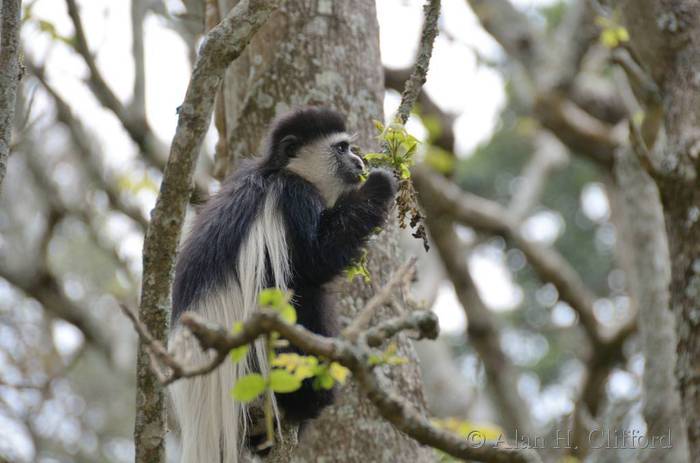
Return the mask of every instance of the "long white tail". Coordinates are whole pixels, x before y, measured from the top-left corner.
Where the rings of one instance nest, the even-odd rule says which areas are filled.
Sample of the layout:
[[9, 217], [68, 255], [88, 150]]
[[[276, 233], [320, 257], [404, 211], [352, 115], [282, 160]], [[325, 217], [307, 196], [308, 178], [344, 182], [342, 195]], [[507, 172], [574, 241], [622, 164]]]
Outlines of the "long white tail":
[[[259, 340], [246, 361], [235, 364], [227, 360], [210, 375], [177, 381], [170, 388], [175, 413], [181, 429], [182, 453], [181, 463], [230, 463], [238, 461], [247, 425], [247, 407], [232, 399], [230, 391], [238, 378], [251, 372], [253, 363], [264, 374], [269, 370], [263, 340]], [[289, 264], [286, 237], [286, 230], [277, 205], [278, 193], [270, 190], [267, 195], [264, 207], [252, 226], [242, 244], [236, 264], [238, 278], [231, 277], [227, 285], [211, 291], [189, 309], [210, 321], [231, 328], [235, 321], [244, 321], [257, 307], [257, 296], [264, 286], [266, 273], [266, 256], [268, 256], [275, 287], [286, 290], [289, 272]], [[203, 365], [211, 359], [212, 353], [202, 353], [197, 342], [183, 327], [175, 327], [170, 336], [170, 350], [188, 366]], [[279, 420], [277, 407], [272, 395], [275, 418]]]

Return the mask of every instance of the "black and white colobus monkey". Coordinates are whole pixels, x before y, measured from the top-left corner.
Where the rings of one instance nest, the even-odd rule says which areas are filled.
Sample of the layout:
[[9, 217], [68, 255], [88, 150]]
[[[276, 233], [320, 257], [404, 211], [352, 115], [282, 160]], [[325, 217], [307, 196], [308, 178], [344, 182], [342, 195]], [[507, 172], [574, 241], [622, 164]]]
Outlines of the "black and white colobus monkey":
[[[341, 273], [360, 253], [372, 230], [384, 223], [396, 191], [396, 182], [390, 173], [380, 170], [371, 171], [365, 183], [359, 184], [364, 167], [362, 159], [351, 150], [351, 137], [347, 134], [343, 117], [335, 111], [317, 108], [305, 108], [286, 115], [273, 123], [261, 158], [241, 168], [224, 182], [220, 191], [206, 203], [195, 221], [178, 259], [173, 292], [173, 329], [170, 339], [171, 350], [194, 363], [204, 362], [208, 357], [200, 352], [195, 340], [187, 335], [176, 321], [184, 311], [194, 311], [211, 321], [230, 328], [236, 320], [244, 320], [256, 307], [258, 291], [267, 287], [291, 289], [299, 323], [315, 333], [332, 336], [337, 334], [335, 315], [325, 300], [324, 286]], [[186, 463], [236, 462], [249, 424], [246, 406], [233, 401], [229, 393], [237, 378], [253, 370], [265, 371], [268, 367], [262, 341], [258, 341], [247, 360], [236, 364], [227, 361], [211, 375], [180, 381], [172, 385], [172, 398], [183, 441], [182, 461]], [[275, 414], [281, 408], [286, 419], [302, 421], [316, 417], [332, 400], [332, 391], [314, 391], [308, 380], [298, 392], [276, 395]]]

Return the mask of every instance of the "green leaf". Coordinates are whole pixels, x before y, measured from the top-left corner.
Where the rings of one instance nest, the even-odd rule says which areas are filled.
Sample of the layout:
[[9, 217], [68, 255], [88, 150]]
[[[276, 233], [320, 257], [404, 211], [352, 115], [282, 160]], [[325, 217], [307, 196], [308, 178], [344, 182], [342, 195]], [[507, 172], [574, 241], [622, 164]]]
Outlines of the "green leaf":
[[245, 403], [249, 402], [253, 400], [263, 393], [266, 388], [266, 381], [260, 374], [254, 373], [241, 377], [236, 383], [231, 392], [232, 397], [240, 402]]
[[328, 373], [327, 369], [322, 370], [324, 371], [319, 372], [315, 379], [314, 384], [316, 389], [324, 389], [328, 390], [332, 388], [334, 384], [334, 380], [332, 376]]
[[411, 177], [411, 173], [408, 167], [404, 164], [403, 163], [400, 167], [400, 175], [402, 179], [408, 179]]
[[270, 387], [274, 392], [283, 393], [289, 393], [298, 390], [301, 386], [302, 382], [298, 377], [283, 369], [272, 369], [269, 377], [270, 381]]
[[292, 305], [287, 304], [279, 311], [280, 315], [283, 320], [290, 324], [295, 324], [297, 320], [297, 315], [296, 311]]
[[248, 345], [244, 345], [237, 348], [232, 349], [230, 353], [231, 360], [233, 363], [237, 363], [244, 359], [246, 356], [249, 350], [249, 346]]
[[377, 131], [381, 134], [384, 130], [385, 129], [384, 125], [381, 121], [377, 120], [373, 120], [373, 123]]
[[[248, 344], [232, 349], [230, 352], [231, 362], [237, 363], [245, 358], [249, 350], [249, 346]], [[232, 329], [232, 334], [237, 334], [241, 332], [243, 328], [243, 323], [239, 321], [236, 321]]]
[[388, 154], [382, 153], [368, 153], [364, 155], [364, 160], [367, 162], [383, 161], [386, 162], [389, 158]]
[[267, 306], [273, 308], [280, 309], [282, 305], [287, 302], [285, 296], [284, 292], [276, 288], [267, 288], [260, 291], [258, 299], [259, 306]]
[[357, 276], [362, 277], [365, 283], [369, 283], [371, 280], [371, 276], [367, 267], [368, 261], [367, 256], [368, 254], [365, 248], [362, 255], [345, 270], [348, 281], [353, 281]]
[[331, 362], [329, 369], [329, 375], [336, 381], [342, 384], [344, 384], [347, 378], [350, 373], [349, 369], [336, 362]]

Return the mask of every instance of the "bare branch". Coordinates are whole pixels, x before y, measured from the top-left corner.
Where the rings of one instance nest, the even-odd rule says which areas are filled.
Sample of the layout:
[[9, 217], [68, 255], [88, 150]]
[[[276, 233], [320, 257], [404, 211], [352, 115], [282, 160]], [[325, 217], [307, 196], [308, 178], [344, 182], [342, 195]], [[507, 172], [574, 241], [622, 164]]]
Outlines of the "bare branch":
[[7, 159], [9, 155], [14, 118], [16, 99], [17, 84], [21, 77], [21, 70], [19, 62], [19, 35], [21, 23], [20, 19], [21, 9], [21, 0], [3, 0], [0, 12], [0, 19], [1, 23], [0, 36], [0, 187], [5, 177]]
[[[612, 166], [614, 151], [620, 144], [611, 127], [587, 113], [570, 99], [569, 93], [585, 52], [594, 37], [590, 22], [594, 12], [589, 6], [576, 3], [556, 34], [560, 37], [569, 37], [573, 39], [565, 43], [566, 48], [544, 44], [525, 15], [517, 11], [509, 0], [469, 0], [473, 10], [486, 30], [501, 44], [509, 55], [522, 64], [526, 72], [523, 77], [529, 81], [528, 96], [534, 104], [534, 113], [541, 123], [573, 151], [586, 156], [608, 169]], [[564, 44], [559, 37], [547, 39]], [[543, 72], [542, 65], [546, 67]]]
[[414, 171], [413, 177], [419, 191], [425, 198], [425, 202], [431, 205], [431, 210], [453, 216], [456, 221], [468, 226], [489, 231], [509, 237], [517, 247], [521, 249], [530, 263], [544, 281], [549, 281], [556, 287], [562, 300], [566, 301], [579, 315], [582, 326], [595, 346], [604, 342], [600, 332], [600, 327], [593, 313], [593, 295], [576, 271], [556, 250], [539, 245], [524, 238], [518, 228], [518, 223], [511, 219], [505, 209], [497, 203], [464, 192], [457, 186], [422, 167], [417, 167]]
[[516, 9], [509, 0], [467, 0], [485, 30], [494, 37], [508, 54], [518, 60], [529, 72], [537, 59], [537, 40], [536, 33], [526, 16]]
[[133, 95], [128, 109], [131, 117], [137, 119], [146, 120], [145, 92], [146, 80], [144, 49], [144, 22], [146, 13], [148, 9], [147, 0], [131, 0], [131, 7], [132, 45], [132, 53], [134, 60], [134, 72]]
[[554, 134], [573, 151], [586, 156], [607, 168], [611, 168], [613, 161], [613, 154], [620, 144], [621, 140], [615, 135], [612, 127], [593, 117], [557, 91], [537, 95], [534, 108], [535, 114], [544, 126]]
[[465, 258], [464, 247], [455, 233], [452, 222], [448, 217], [436, 218], [429, 216], [428, 221], [429, 229], [433, 240], [467, 318], [467, 333], [470, 343], [475, 349], [483, 363], [495, 404], [503, 421], [514, 428], [526, 432], [533, 429], [527, 407], [524, 407], [517, 390], [517, 371], [502, 349], [500, 343], [500, 330], [497, 321], [483, 302], [473, 280]]
[[513, 194], [508, 208], [508, 212], [514, 222], [518, 223], [526, 218], [539, 201], [549, 175], [552, 171], [565, 165], [568, 160], [568, 154], [562, 145], [552, 136], [546, 133], [539, 133], [535, 139], [536, 150], [534, 154], [522, 173], [518, 188]]
[[[208, 33], [203, 43], [179, 114], [178, 123], [160, 190], [144, 242], [143, 259], [143, 280], [139, 318], [158, 342], [165, 342], [170, 314], [171, 288], [175, 259], [187, 205], [193, 188], [193, 178], [195, 163], [211, 119], [215, 96], [227, 67], [245, 48], [253, 35], [265, 22], [273, 10], [280, 4], [280, 0], [241, 0], [222, 21]], [[149, 366], [148, 349], [140, 342], [137, 366], [137, 393], [142, 406], [138, 407], [135, 430], [136, 462], [162, 461], [165, 449], [165, 396], [162, 387], [153, 376]]]
[[[135, 89], [136, 93], [134, 102], [127, 109], [120, 101], [109, 86], [100, 72], [88, 44], [84, 31], [77, 4], [75, 0], [66, 0], [69, 15], [73, 24], [75, 32], [75, 49], [80, 54], [89, 70], [88, 84], [98, 101], [115, 115], [131, 138], [136, 143], [147, 162], [161, 170], [165, 170], [167, 149], [165, 145], [152, 131], [145, 116], [145, 112], [140, 112], [140, 89]], [[197, 176], [196, 181], [195, 198], [206, 198], [208, 190], [208, 180]], [[139, 63], [136, 63], [136, 70], [139, 71]], [[142, 84], [136, 81], [136, 87]]]
[[433, 49], [433, 44], [439, 30], [437, 24], [440, 12], [440, 6], [441, 0], [430, 0], [424, 6], [424, 20], [419, 49], [412, 74], [406, 83], [401, 97], [401, 101], [397, 113], [398, 120], [403, 124], [405, 124], [426, 80], [429, 64]]
[[95, 95], [103, 106], [111, 110], [117, 117], [121, 121], [128, 121], [129, 118], [123, 105], [106, 82], [99, 71], [87, 41], [77, 5], [75, 0], [66, 0], [68, 14], [73, 24], [75, 37], [75, 49], [80, 54], [88, 68], [90, 73], [89, 80], [89, 84]]
[[[439, 121], [441, 130], [438, 136], [431, 143], [451, 153], [455, 150], [455, 136], [453, 126], [458, 115], [452, 113], [446, 112], [436, 104], [425, 91], [421, 91], [416, 102], [416, 106], [418, 106], [421, 117], [434, 117]], [[384, 68], [385, 82], [385, 88], [401, 92], [406, 82], [411, 77], [411, 72], [410, 68], [402, 69], [396, 69]]]
[[[223, 80], [216, 98], [214, 117], [214, 122], [218, 135], [218, 139], [215, 148], [214, 177], [221, 181], [226, 176], [230, 163], [230, 152], [228, 146], [228, 133], [225, 102], [226, 100], [226, 80]], [[221, 18], [221, 14], [218, 0], [205, 0], [205, 30], [210, 30], [218, 24]]]
[[88, 133], [83, 125], [74, 115], [69, 105], [48, 82], [44, 74], [44, 69], [37, 66], [27, 58], [26, 63], [32, 73], [39, 81], [53, 99], [57, 113], [57, 119], [67, 127], [73, 142], [78, 149], [77, 152], [83, 161], [82, 165], [86, 168], [91, 179], [105, 191], [112, 207], [130, 218], [145, 230], [148, 223], [142, 212], [138, 207], [123, 200], [118, 187], [102, 173], [102, 169], [99, 163], [100, 156], [96, 151]]
[[[276, 312], [261, 309], [243, 323], [241, 331], [234, 334], [220, 326], [209, 323], [192, 313], [184, 314], [180, 322], [191, 331], [198, 340], [203, 350], [214, 349], [220, 364], [232, 349], [250, 343], [260, 336], [274, 331], [304, 352], [338, 362], [351, 370], [361, 389], [377, 408], [381, 415], [399, 429], [421, 443], [442, 450], [455, 457], [469, 460], [495, 462], [540, 462], [538, 455], [531, 449], [506, 448], [488, 445], [478, 446], [458, 436], [436, 428], [410, 404], [380, 383], [368, 360], [370, 349], [365, 340], [377, 345], [398, 332], [406, 329], [418, 331], [419, 337], [436, 338], [438, 331], [437, 317], [432, 312], [414, 312], [404, 317], [386, 321], [370, 331], [361, 335], [357, 345], [340, 339], [319, 336], [298, 325], [291, 325], [283, 321]], [[142, 331], [134, 317], [130, 315], [138, 330]]]

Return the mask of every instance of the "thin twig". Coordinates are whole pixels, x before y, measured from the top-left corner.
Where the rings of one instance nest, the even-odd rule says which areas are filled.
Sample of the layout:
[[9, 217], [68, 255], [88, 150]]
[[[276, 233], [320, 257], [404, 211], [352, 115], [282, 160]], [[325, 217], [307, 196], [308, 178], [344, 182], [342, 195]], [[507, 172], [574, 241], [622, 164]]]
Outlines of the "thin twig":
[[366, 329], [375, 313], [380, 307], [390, 302], [393, 291], [407, 280], [412, 279], [415, 272], [416, 257], [412, 257], [393, 273], [387, 284], [377, 291], [355, 318], [342, 332], [342, 336], [349, 340], [354, 341], [362, 330]]
[[[214, 113], [214, 123], [218, 135], [218, 139], [215, 148], [215, 159], [213, 172], [213, 176], [220, 181], [224, 179], [228, 170], [230, 162], [230, 153], [228, 147], [228, 134], [226, 114], [226, 81], [224, 78], [217, 94]], [[218, 0], [206, 0], [205, 9], [205, 26], [207, 31], [210, 30], [220, 22], [221, 16]]]
[[[70, 18], [73, 24], [75, 36], [74, 47], [85, 63], [89, 70], [88, 85], [94, 95], [101, 104], [112, 112], [122, 125], [132, 140], [138, 147], [144, 158], [148, 163], [160, 170], [164, 170], [167, 162], [166, 157], [167, 147], [155, 134], [151, 129], [145, 116], [145, 102], [142, 113], [140, 100], [141, 96], [140, 83], [135, 83], [135, 98], [128, 108], [121, 102], [104, 78], [97, 66], [94, 56], [90, 49], [84, 30], [78, 7], [75, 0], [65, 0]], [[208, 179], [196, 175], [193, 201], [207, 197], [208, 185]], [[139, 71], [139, 64], [137, 63], [137, 71]], [[139, 46], [136, 42], [133, 46]], [[138, 42], [138, 37], [134, 40]], [[137, 75], [137, 79], [142, 78]]]
[[406, 83], [401, 97], [401, 101], [397, 113], [397, 119], [403, 124], [405, 124], [426, 80], [429, 67], [430, 59], [432, 55], [434, 41], [439, 31], [437, 24], [440, 12], [441, 0], [430, 0], [424, 7], [424, 14], [425, 18], [421, 36], [420, 45], [413, 72]]

